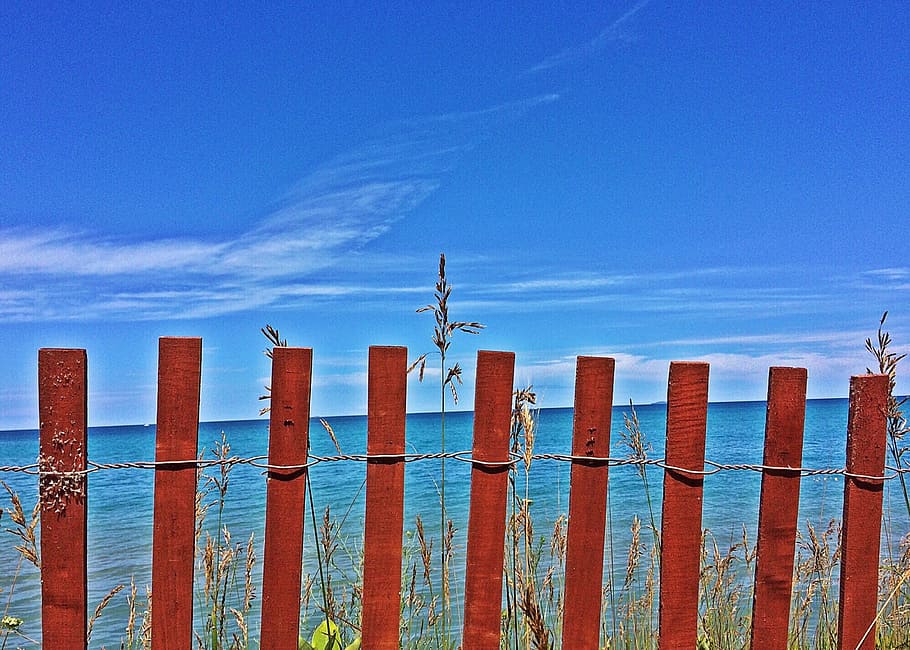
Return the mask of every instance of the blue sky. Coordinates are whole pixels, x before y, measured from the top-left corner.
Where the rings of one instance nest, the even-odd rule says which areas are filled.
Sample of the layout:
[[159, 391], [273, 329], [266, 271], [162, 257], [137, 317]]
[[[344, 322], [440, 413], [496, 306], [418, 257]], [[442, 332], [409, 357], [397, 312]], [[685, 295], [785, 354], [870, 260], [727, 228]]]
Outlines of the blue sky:
[[[83, 3], [54, 7], [7, 1], [0, 13], [0, 429], [37, 427], [36, 352], [39, 347], [85, 347], [89, 353], [90, 424], [154, 422], [157, 336], [187, 335], [204, 337], [202, 419], [254, 418], [269, 371], [260, 326], [276, 325], [292, 344], [314, 347], [314, 415], [364, 413], [367, 348], [370, 344], [408, 345], [412, 357], [430, 349], [431, 318], [414, 310], [430, 301], [439, 252], [447, 254], [453, 318], [486, 323], [481, 336], [456, 338], [451, 355], [467, 369], [461, 407], [470, 406], [474, 354], [478, 348], [516, 351], [516, 382], [535, 385], [543, 406], [571, 405], [575, 354], [605, 354], [617, 357], [616, 402], [663, 400], [669, 359], [711, 361], [711, 400], [762, 399], [770, 365], [805, 365], [812, 397], [845, 396], [850, 376], [866, 367], [863, 345], [885, 308], [898, 349], [906, 350], [910, 335], [907, 207], [910, 203], [910, 13], [902, 3], [702, 3], [698, 7], [653, 1], [562, 6], [554, 4], [424, 3], [366, 7], [359, 3], [195, 8], [156, 2], [117, 6]], [[437, 408], [437, 390], [413, 382], [408, 390], [411, 411]], [[905, 369], [898, 388], [910, 389]]]

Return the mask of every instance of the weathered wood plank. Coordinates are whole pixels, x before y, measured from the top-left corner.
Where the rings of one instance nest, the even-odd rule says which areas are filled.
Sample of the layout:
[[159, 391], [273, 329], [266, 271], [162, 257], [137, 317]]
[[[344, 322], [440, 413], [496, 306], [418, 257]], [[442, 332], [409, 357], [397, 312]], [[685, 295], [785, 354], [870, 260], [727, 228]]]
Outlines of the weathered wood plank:
[[[883, 481], [852, 477], [846, 477], [844, 495], [838, 631], [838, 649], [874, 650], [875, 646], [875, 622], [877, 599], [883, 490]], [[884, 472], [887, 431], [887, 408], [889, 381], [887, 375], [865, 375], [851, 377], [846, 456], [847, 473], [880, 478]]]
[[[675, 470], [667, 469], [664, 474], [664, 485], [661, 534], [659, 625], [659, 649], [695, 648], [697, 642], [698, 588], [700, 561], [703, 476]], [[707, 363], [672, 362], [669, 372], [665, 463], [680, 468], [702, 471], [704, 466], [709, 367]]]
[[[762, 474], [752, 628], [753, 647], [786, 650], [787, 644], [800, 488], [800, 472], [764, 470]], [[806, 404], [807, 372], [804, 368], [771, 367], [769, 377], [763, 464], [767, 466], [797, 468], [801, 466]]]
[[77, 472], [86, 470], [87, 448], [87, 357], [85, 349], [40, 349], [38, 358], [40, 435], [39, 439], [41, 476], [39, 482], [41, 508], [40, 521], [42, 616], [43, 647], [65, 650], [86, 649], [87, 613], [87, 483], [85, 475], [60, 475], [59, 472]]
[[[308, 471], [304, 469], [272, 469], [267, 472], [266, 495], [266, 523], [263, 557], [262, 618], [260, 647], [267, 650], [279, 650], [296, 647], [299, 631], [306, 479]], [[313, 350], [306, 348], [274, 347], [273, 352], [271, 384], [269, 439], [269, 466], [299, 466], [307, 463]]]
[[465, 581], [463, 647], [475, 650], [495, 650], [499, 648], [502, 597], [503, 565], [509, 465], [486, 465], [482, 463], [506, 463], [509, 459], [509, 443], [514, 353], [481, 351], [477, 355], [477, 375], [475, 395], [473, 458], [475, 462], [472, 468]]
[[[568, 648], [598, 648], [599, 644], [608, 479], [608, 466], [606, 461], [573, 460], [571, 466], [565, 578], [565, 611], [561, 647]], [[611, 358], [595, 357], [578, 357], [576, 371], [572, 455], [580, 457], [609, 457], [615, 361]]]
[[195, 500], [197, 485], [197, 468], [194, 462], [197, 456], [201, 371], [202, 338], [162, 337], [159, 342], [156, 448], [156, 461], [188, 461], [159, 466], [155, 469], [152, 581], [153, 607], [151, 623], [152, 645], [157, 650], [185, 650], [193, 645], [193, 584], [195, 549]]
[[[396, 458], [370, 460], [367, 465], [364, 552], [362, 639], [364, 648], [397, 650], [399, 646], [399, 619], [401, 587], [404, 486], [404, 456]], [[407, 349], [403, 347], [374, 347], [370, 348], [368, 383], [368, 431], [367, 450], [369, 455], [396, 455], [405, 453]]]

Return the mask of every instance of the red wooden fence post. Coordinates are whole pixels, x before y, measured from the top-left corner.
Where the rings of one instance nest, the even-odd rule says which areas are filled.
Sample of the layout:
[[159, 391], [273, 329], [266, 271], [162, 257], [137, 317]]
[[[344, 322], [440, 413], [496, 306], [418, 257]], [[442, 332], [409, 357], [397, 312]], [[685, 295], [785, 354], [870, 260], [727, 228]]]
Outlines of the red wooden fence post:
[[[874, 650], [882, 510], [883, 481], [851, 477], [845, 477], [838, 628], [838, 649]], [[865, 375], [851, 377], [846, 458], [847, 473], [876, 477], [883, 476], [884, 470], [887, 430], [887, 406], [889, 391], [889, 378], [885, 375]]]
[[[764, 470], [762, 474], [752, 626], [752, 647], [787, 649], [789, 618], [800, 487], [800, 475], [798, 471]], [[802, 368], [772, 367], [769, 372], [769, 379], [763, 464], [767, 466], [797, 468], [801, 466], [806, 402], [807, 371]]]
[[[307, 469], [271, 469], [267, 475], [266, 520], [264, 548], [260, 647], [266, 650], [296, 648], [299, 633], [305, 496]], [[269, 464], [276, 466], [298, 466], [307, 463], [312, 367], [312, 349], [275, 347], [273, 351], [271, 386], [269, 438]]]
[[[607, 461], [573, 460], [571, 466], [569, 512], [565, 582], [565, 601], [562, 643], [563, 648], [595, 648], [599, 647], [608, 473]], [[578, 357], [576, 374], [572, 456], [609, 457], [614, 370], [615, 363], [612, 358]]]
[[192, 646], [193, 600], [193, 574], [195, 554], [195, 498], [197, 486], [197, 469], [195, 461], [197, 455], [202, 343], [201, 338], [161, 337], [159, 343], [158, 391], [156, 442], [156, 461], [188, 461], [184, 463], [157, 466], [155, 472], [152, 581], [153, 603], [151, 637], [155, 650], [184, 650]]
[[86, 522], [87, 500], [85, 475], [60, 475], [59, 472], [77, 472], [86, 470], [87, 446], [87, 358], [85, 350], [40, 349], [38, 357], [40, 437], [40, 490], [42, 618], [43, 647], [65, 650], [87, 647], [87, 529]]
[[[399, 636], [404, 486], [404, 460], [402, 456], [396, 458], [370, 459], [367, 464], [362, 613], [362, 642], [364, 648], [397, 650], [400, 646]], [[405, 453], [406, 382], [407, 374], [407, 347], [370, 347], [368, 390], [368, 433], [367, 450], [370, 455], [396, 455]]]
[[[661, 534], [659, 625], [659, 649], [695, 648], [697, 642], [698, 592], [700, 564], [703, 475], [667, 469], [664, 476]], [[704, 467], [709, 365], [705, 363], [672, 362], [669, 370], [666, 446], [665, 458], [667, 465], [701, 471]]]
[[495, 650], [499, 648], [501, 615], [505, 525], [509, 464], [484, 466], [483, 462], [506, 463], [509, 459], [509, 443], [514, 363], [514, 353], [481, 351], [477, 354], [477, 374], [475, 396], [473, 458], [475, 462], [472, 467], [465, 579], [465, 595], [463, 637], [463, 647], [472, 650]]

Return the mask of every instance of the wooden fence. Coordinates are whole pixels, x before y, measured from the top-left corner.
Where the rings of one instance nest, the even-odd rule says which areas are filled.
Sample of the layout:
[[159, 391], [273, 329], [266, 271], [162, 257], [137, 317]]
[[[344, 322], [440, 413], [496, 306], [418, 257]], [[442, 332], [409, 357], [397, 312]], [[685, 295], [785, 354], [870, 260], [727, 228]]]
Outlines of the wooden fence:
[[[58, 650], [85, 648], [87, 620], [86, 519], [86, 437], [86, 351], [42, 348], [39, 352], [40, 466], [43, 644]], [[158, 403], [154, 503], [152, 646], [157, 650], [191, 648], [197, 443], [202, 343], [198, 338], [161, 338], [159, 344]], [[311, 349], [275, 348], [273, 361], [265, 540], [263, 566], [261, 647], [268, 650], [296, 648], [300, 607], [304, 504], [312, 364]], [[362, 601], [362, 639], [365, 650], [398, 649], [402, 550], [407, 350], [401, 347], [373, 347], [369, 349], [367, 470]], [[669, 370], [659, 593], [659, 648], [691, 648], [696, 646], [704, 458], [709, 364], [673, 362]], [[465, 579], [463, 646], [466, 650], [499, 648], [514, 359], [513, 353], [480, 351], [477, 359], [473, 449]], [[601, 608], [614, 361], [610, 358], [578, 357], [576, 378], [562, 648], [598, 648]], [[799, 498], [801, 464], [807, 376], [806, 369], [776, 367], [770, 369], [755, 578], [752, 648], [786, 648]], [[889, 380], [884, 374], [851, 377], [847, 439], [838, 630], [838, 648], [874, 648], [877, 594]]]

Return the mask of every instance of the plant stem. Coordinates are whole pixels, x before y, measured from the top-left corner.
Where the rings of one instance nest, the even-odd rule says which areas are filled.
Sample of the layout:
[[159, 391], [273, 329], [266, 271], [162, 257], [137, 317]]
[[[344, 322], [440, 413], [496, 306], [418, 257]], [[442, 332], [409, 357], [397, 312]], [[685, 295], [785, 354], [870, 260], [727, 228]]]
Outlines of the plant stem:
[[[895, 466], [899, 469], [903, 468], [900, 450], [898, 448], [897, 436], [895, 434], [894, 428], [889, 421], [888, 447], [895, 462]], [[903, 472], [898, 472], [898, 478], [901, 486], [908, 517], [910, 517], [910, 497]], [[892, 413], [889, 413], [889, 420], [892, 420], [896, 416]], [[889, 399], [894, 400], [893, 395]]]
[[323, 600], [323, 606], [325, 617], [329, 648], [333, 648], [333, 638], [331, 635], [331, 624], [328, 598], [323, 567], [322, 555], [320, 549], [317, 530], [318, 530], [312, 490], [309, 473], [307, 470], [306, 479], [306, 490], [309, 497], [309, 502], [312, 526], [313, 526], [314, 545], [316, 549], [320, 580], [320, 584]]
[[[446, 587], [448, 570], [445, 543], [446, 520], [447, 516], [446, 510], [445, 487], [446, 483], [445, 472], [445, 456], [441, 460], [440, 477], [441, 481], [440, 492], [440, 542], [442, 599], [441, 606], [444, 647], [448, 648], [450, 639], [448, 609], [448, 596]], [[445, 421], [446, 411], [445, 386], [444, 379], [446, 375], [445, 364], [445, 353], [443, 348], [440, 357], [441, 376], [444, 380], [440, 387], [441, 406], [440, 419], [440, 441], [441, 451], [444, 455], [446, 450], [445, 433]]]

